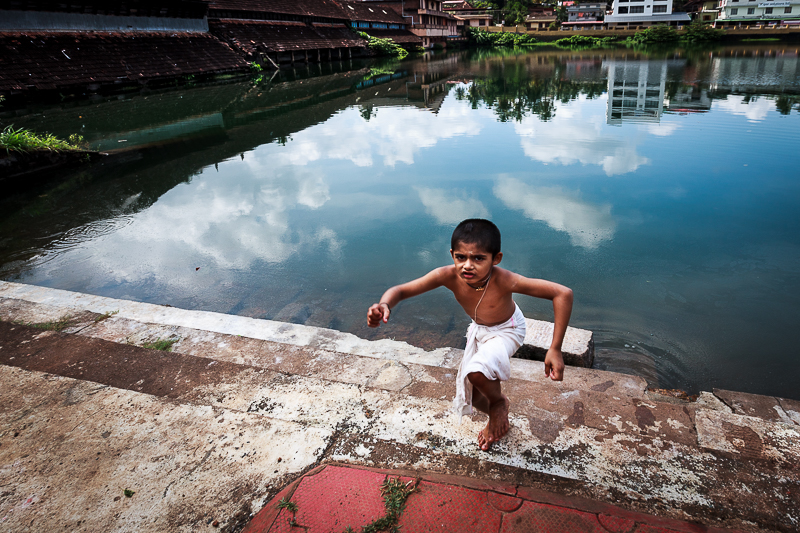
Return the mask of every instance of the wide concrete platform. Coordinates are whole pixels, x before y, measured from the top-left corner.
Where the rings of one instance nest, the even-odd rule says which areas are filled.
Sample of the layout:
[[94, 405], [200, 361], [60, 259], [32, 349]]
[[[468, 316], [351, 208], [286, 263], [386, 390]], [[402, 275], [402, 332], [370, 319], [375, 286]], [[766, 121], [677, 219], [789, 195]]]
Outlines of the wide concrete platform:
[[[78, 531], [159, 531], [240, 530], [271, 498], [302, 473], [332, 463], [467, 477], [482, 483], [540, 491], [614, 505], [627, 511], [714, 527], [753, 531], [797, 531], [800, 526], [800, 406], [797, 401], [720, 391], [702, 393], [696, 402], [683, 402], [651, 393], [642, 378], [568, 366], [563, 383], [546, 380], [541, 362], [515, 359], [506, 391], [511, 401], [511, 433], [489, 452], [480, 451], [474, 440], [486, 417], [476, 415], [459, 424], [449, 413], [461, 351], [450, 348], [427, 351], [391, 340], [368, 341], [330, 330], [138, 303], [2, 282], [0, 301], [0, 524], [12, 531], [71, 530]], [[161, 338], [175, 340], [170, 353], [140, 347]]]

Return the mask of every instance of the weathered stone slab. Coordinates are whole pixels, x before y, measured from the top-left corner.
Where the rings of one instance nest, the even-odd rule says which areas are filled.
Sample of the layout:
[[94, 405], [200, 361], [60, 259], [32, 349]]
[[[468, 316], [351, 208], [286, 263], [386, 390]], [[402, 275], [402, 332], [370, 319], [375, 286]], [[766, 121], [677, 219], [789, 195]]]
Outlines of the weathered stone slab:
[[[562, 352], [565, 364], [587, 368], [591, 368], [594, 358], [594, 351], [593, 332], [583, 329], [568, 327], [565, 336], [562, 348]], [[526, 318], [527, 331], [524, 342], [514, 357], [543, 361], [552, 342], [554, 327], [553, 323]]]
[[788, 415], [782, 407], [778, 398], [772, 397], [719, 389], [714, 389], [714, 394], [723, 401], [737, 414], [760, 418], [765, 420], [788, 423], [794, 423]]
[[786, 464], [794, 464], [800, 455], [800, 432], [794, 424], [788, 424], [772, 422], [759, 418], [710, 410], [699, 410], [696, 414], [695, 422], [699, 445], [703, 448], [750, 460], [772, 460]]
[[4, 531], [135, 531], [190, 532], [212, 530], [210, 523], [216, 519], [223, 530], [233, 530], [263, 505], [264, 500], [290, 478], [319, 460], [332, 434], [328, 429], [271, 419], [262, 415], [194, 405], [179, 404], [140, 393], [0, 365], [0, 390], [4, 391], [0, 409], [0, 519]]
[[732, 409], [715, 395], [709, 392], [702, 391], [694, 403], [694, 409], [707, 409], [723, 411], [727, 413], [731, 413]]
[[796, 424], [800, 425], [800, 401], [794, 400], [789, 399], [779, 398], [780, 403], [789, 418]]

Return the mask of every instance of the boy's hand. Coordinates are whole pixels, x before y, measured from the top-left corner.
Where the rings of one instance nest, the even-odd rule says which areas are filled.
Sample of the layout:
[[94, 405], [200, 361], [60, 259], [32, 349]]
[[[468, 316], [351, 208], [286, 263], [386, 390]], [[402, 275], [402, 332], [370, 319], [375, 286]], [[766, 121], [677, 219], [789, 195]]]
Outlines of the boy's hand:
[[376, 303], [371, 306], [368, 311], [367, 318], [368, 326], [374, 328], [380, 325], [381, 321], [385, 323], [388, 322], [388, 319], [391, 312], [387, 303]]
[[555, 381], [562, 381], [565, 367], [561, 350], [551, 347], [548, 351], [545, 358], [545, 375]]

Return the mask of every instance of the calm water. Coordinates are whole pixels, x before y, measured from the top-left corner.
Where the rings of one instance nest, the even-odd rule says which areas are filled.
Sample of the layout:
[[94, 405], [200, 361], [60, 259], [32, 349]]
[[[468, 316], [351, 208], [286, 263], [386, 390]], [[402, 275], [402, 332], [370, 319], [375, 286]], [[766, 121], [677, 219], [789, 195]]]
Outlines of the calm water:
[[[493, 218], [503, 232], [504, 266], [528, 276], [550, 279], [572, 287], [577, 295], [572, 325], [595, 331], [598, 367], [643, 375], [652, 385], [696, 391], [719, 387], [800, 399], [800, 350], [794, 335], [800, 313], [800, 65], [797, 48], [780, 45], [647, 55], [626, 50], [600, 52], [460, 53], [392, 64], [313, 67], [311, 72], [289, 72], [253, 83], [193, 88], [19, 110], [5, 109], [2, 121], [63, 135], [79, 131], [98, 150], [125, 150], [100, 167], [1, 201], [0, 278], [114, 297], [336, 328], [365, 337], [389, 336], [426, 347], [461, 346], [468, 319], [444, 288], [403, 304], [393, 314], [393, 323], [377, 332], [365, 328], [365, 310], [386, 288], [448, 262], [449, 235], [458, 220], [476, 216]], [[518, 303], [528, 317], [551, 320], [550, 304], [519, 296]]]

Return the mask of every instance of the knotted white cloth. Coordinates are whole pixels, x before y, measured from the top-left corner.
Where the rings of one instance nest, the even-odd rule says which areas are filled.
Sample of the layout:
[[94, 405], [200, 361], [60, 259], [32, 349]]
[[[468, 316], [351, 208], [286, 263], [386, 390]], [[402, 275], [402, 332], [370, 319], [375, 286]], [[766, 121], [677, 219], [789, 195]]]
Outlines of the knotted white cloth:
[[510, 358], [523, 343], [526, 332], [526, 326], [525, 319], [519, 307], [515, 303], [515, 311], [511, 318], [504, 323], [494, 326], [479, 325], [473, 320], [468, 329], [466, 346], [457, 377], [457, 388], [453, 406], [457, 418], [460, 422], [462, 416], [472, 414], [473, 387], [467, 376], [474, 372], [481, 372], [487, 379], [506, 381], [510, 376]]

